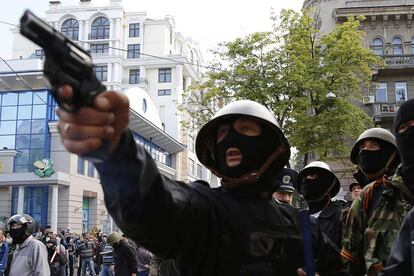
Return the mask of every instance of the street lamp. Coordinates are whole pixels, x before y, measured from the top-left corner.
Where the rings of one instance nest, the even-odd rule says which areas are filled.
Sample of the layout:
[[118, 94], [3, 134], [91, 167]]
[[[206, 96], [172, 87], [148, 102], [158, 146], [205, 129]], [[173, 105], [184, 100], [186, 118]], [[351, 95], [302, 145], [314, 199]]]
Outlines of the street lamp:
[[326, 95], [326, 99], [331, 100], [336, 99], [336, 95], [332, 92], [328, 92]]

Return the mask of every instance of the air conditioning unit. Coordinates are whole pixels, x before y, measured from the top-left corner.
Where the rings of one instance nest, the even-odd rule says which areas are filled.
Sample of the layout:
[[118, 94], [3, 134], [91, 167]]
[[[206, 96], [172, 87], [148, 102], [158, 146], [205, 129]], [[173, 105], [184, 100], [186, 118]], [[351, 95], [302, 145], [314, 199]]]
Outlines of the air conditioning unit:
[[367, 96], [363, 97], [363, 103], [366, 104], [373, 104], [375, 101], [375, 97], [372, 95]]

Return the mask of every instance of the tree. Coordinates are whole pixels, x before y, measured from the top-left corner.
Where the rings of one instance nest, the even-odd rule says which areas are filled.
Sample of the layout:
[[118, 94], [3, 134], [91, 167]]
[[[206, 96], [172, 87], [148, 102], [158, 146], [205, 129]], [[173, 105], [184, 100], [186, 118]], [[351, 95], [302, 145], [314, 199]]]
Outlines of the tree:
[[[332, 155], [339, 156], [348, 155], [351, 144], [360, 133], [373, 123], [369, 116], [356, 104], [362, 100], [361, 91], [371, 84], [372, 66], [381, 66], [382, 62], [373, 52], [362, 45], [363, 32], [359, 28], [361, 18], [350, 18], [347, 22], [336, 26], [334, 30], [327, 34], [322, 34], [318, 28], [318, 20], [314, 18], [306, 11], [301, 14], [291, 10], [283, 10], [279, 17], [274, 17], [274, 32], [255, 33], [228, 43], [221, 44], [215, 55], [218, 60], [212, 65], [218, 69], [207, 71], [205, 82], [193, 88], [188, 95], [188, 103], [194, 106], [192, 111], [184, 107], [200, 125], [209, 119], [213, 112], [214, 103], [219, 103], [219, 106], [236, 99], [251, 99], [262, 103], [272, 111], [285, 131], [292, 145], [296, 147], [300, 154], [306, 156], [311, 152], [316, 154], [322, 160], [329, 159]], [[326, 97], [329, 92], [334, 93], [337, 97], [333, 100]], [[199, 95], [194, 91], [203, 91]]]

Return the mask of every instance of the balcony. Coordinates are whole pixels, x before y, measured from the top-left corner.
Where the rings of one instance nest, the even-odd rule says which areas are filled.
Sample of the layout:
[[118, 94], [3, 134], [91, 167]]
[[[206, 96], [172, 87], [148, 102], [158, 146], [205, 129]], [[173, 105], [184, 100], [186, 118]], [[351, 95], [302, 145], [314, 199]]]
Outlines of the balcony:
[[121, 83], [125, 85], [125, 84], [128, 85], [132, 85], [144, 88], [148, 88], [149, 83], [148, 80], [149, 79], [144, 78], [140, 78], [139, 81], [139, 83], [129, 83], [129, 79], [122, 79], [122, 82]]
[[377, 103], [373, 105], [374, 109], [374, 116], [383, 118], [386, 117], [394, 117], [400, 105], [399, 103], [391, 103], [381, 104]]
[[100, 53], [91, 52], [91, 56], [94, 57], [102, 57], [109, 56], [109, 52], [98, 52]]
[[383, 58], [385, 61], [387, 68], [407, 68], [414, 67], [414, 55], [410, 54], [411, 55], [384, 55]]

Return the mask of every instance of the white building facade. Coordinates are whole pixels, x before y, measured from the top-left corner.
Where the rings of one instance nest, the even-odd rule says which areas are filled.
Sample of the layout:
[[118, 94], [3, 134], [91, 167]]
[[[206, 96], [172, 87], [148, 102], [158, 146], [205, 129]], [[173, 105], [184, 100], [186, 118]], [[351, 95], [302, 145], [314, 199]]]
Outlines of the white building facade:
[[[109, 5], [97, 7], [90, 1], [83, 1], [74, 6], [62, 6], [59, 1], [50, 1], [46, 21], [91, 52], [97, 77], [111, 90], [122, 91], [129, 97], [131, 104], [130, 128], [134, 133], [136, 142], [142, 144], [151, 153], [162, 173], [171, 178], [187, 181], [203, 179], [217, 184], [217, 180], [197, 161], [194, 148], [195, 136], [182, 129], [180, 121], [185, 119], [178, 109], [183, 100], [183, 92], [190, 85], [200, 80], [200, 71], [197, 65], [202, 63], [201, 55], [196, 43], [176, 32], [173, 18], [168, 16], [158, 20], [148, 19], [145, 12], [126, 12], [121, 1], [111, 0]], [[60, 142], [54, 111], [56, 104], [51, 96], [50, 87], [42, 72], [44, 55], [42, 50], [22, 37], [16, 28], [14, 34], [12, 60], [0, 66], [0, 149], [0, 218], [6, 218], [17, 212], [27, 212], [43, 225], [50, 224], [53, 229], [69, 227], [77, 233], [89, 231], [96, 227], [108, 232], [112, 230], [111, 220], [105, 208], [102, 190], [99, 183], [99, 177], [92, 163], [67, 152]], [[52, 161], [54, 173], [49, 176], [40, 177], [34, 173], [33, 162], [44, 159]]]

